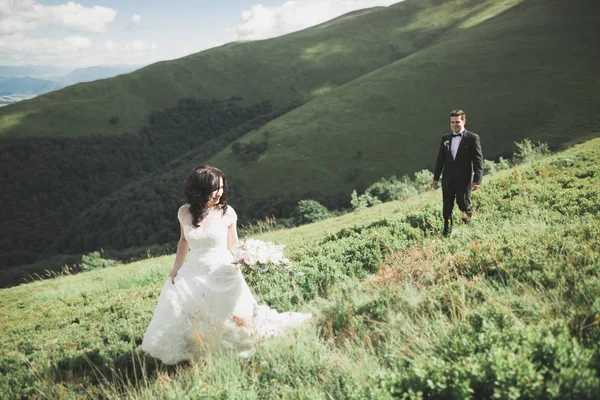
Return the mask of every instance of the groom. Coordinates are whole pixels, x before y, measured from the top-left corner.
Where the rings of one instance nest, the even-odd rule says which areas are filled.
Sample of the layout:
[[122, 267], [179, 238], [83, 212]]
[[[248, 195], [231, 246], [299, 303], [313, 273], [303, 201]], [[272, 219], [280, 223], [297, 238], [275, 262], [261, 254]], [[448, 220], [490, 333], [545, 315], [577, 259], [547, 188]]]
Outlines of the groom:
[[442, 174], [443, 211], [444, 225], [443, 235], [448, 237], [452, 223], [452, 212], [455, 198], [459, 208], [464, 214], [462, 219], [464, 223], [468, 223], [472, 215], [471, 204], [471, 190], [477, 190], [481, 183], [483, 168], [483, 156], [479, 136], [465, 129], [466, 116], [463, 110], [455, 110], [450, 113], [450, 125], [452, 133], [443, 136], [441, 142], [437, 157], [432, 188], [437, 189], [440, 176]]

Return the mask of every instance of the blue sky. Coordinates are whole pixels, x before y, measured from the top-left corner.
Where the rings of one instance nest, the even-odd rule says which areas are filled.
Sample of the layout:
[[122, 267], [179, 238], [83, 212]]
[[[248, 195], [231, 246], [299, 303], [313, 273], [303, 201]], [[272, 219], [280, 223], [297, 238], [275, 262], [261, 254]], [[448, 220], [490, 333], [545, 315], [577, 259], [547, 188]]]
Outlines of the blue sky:
[[168, 1], [146, 0], [0, 0], [0, 65], [46, 64], [69, 67], [79, 67], [95, 65], [143, 65], [162, 60], [177, 58], [236, 40], [253, 40], [269, 38], [309, 27], [354, 10], [377, 6], [387, 6], [401, 0], [220, 0], [214, 1], [172, 0]]

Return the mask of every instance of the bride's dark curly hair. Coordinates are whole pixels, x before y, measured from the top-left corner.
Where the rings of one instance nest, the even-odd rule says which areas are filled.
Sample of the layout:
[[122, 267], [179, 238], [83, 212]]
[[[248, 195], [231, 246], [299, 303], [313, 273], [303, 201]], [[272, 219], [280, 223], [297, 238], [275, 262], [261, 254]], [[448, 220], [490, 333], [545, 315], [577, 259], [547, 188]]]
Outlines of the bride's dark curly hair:
[[206, 164], [202, 164], [193, 171], [188, 178], [184, 186], [184, 193], [186, 200], [190, 205], [189, 210], [192, 216], [192, 222], [193, 226], [198, 227], [200, 223], [206, 216], [208, 212], [208, 202], [212, 192], [219, 190], [220, 178], [223, 180], [223, 192], [218, 204], [218, 206], [222, 211], [223, 215], [226, 213], [228, 205], [228, 188], [226, 178], [223, 172], [217, 168]]

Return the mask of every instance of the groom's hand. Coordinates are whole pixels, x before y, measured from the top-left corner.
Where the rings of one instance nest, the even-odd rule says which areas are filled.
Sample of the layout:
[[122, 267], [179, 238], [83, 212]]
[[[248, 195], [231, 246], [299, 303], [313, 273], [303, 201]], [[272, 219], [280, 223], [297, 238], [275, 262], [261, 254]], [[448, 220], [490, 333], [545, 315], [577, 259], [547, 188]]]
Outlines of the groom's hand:
[[433, 189], [438, 189], [438, 181], [434, 180], [432, 183], [432, 185], [431, 185]]
[[472, 189], [473, 191], [477, 190], [480, 186], [480, 184], [473, 183], [472, 185]]

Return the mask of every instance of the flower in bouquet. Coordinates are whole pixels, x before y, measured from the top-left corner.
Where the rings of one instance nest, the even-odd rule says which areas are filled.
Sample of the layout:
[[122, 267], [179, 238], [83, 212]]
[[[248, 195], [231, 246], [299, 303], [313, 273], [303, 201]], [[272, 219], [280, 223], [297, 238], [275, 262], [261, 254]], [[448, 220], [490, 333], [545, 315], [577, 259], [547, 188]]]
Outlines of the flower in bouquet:
[[266, 242], [254, 239], [248, 239], [240, 245], [234, 256], [234, 262], [240, 266], [245, 271], [253, 271], [266, 272], [270, 270], [282, 268], [286, 269], [290, 267], [290, 261], [284, 256], [283, 251], [284, 245], [280, 245], [270, 242]]

